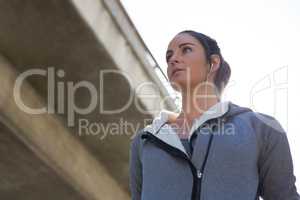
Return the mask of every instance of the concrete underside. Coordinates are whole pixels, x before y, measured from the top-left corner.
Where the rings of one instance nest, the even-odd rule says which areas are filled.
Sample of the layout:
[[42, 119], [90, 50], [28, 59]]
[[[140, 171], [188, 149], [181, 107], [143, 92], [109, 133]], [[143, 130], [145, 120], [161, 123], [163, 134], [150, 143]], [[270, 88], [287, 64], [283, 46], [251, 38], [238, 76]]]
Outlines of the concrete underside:
[[50, 200], [57, 199], [69, 199], [80, 200], [84, 198], [68, 184], [53, 170], [43, 162], [24, 144], [3, 124], [1, 122], [0, 127], [0, 198], [3, 199], [27, 200], [40, 199]]
[[[116, 114], [108, 114], [100, 113], [100, 104], [104, 104], [104, 109], [115, 109], [120, 108], [126, 104], [134, 87], [123, 77], [113, 74], [105, 76], [102, 89], [99, 76], [100, 71], [105, 69], [124, 70], [131, 75], [136, 83], [151, 81], [159, 85], [158, 79], [153, 80], [155, 74], [149, 75], [149, 69], [145, 70], [144, 62], [131, 47], [130, 43], [126, 42], [126, 37], [116, 24], [108, 24], [105, 28], [109, 31], [118, 33], [119, 40], [114, 43], [108, 43], [100, 39], [108, 36], [97, 33], [81, 12], [77, 10], [80, 5], [73, 1], [52, 0], [48, 1], [30, 0], [26, 1], [16, 0], [0, 1], [0, 54], [8, 60], [13, 71], [19, 74], [28, 70], [36, 68], [46, 70], [50, 67], [54, 67], [55, 71], [61, 70], [65, 72], [64, 77], [56, 77], [55, 85], [60, 81], [65, 87], [63, 100], [57, 100], [57, 84], [53, 94], [55, 114], [48, 114], [61, 123], [70, 135], [78, 141], [94, 160], [100, 163], [114, 183], [113, 187], [117, 187], [126, 194], [129, 200], [128, 175], [128, 167], [130, 138], [135, 132], [129, 130], [130, 135], [122, 134], [117, 135], [112, 133], [101, 139], [105, 133], [101, 132], [93, 135], [85, 132], [79, 134], [81, 129], [79, 120], [87, 120], [91, 123], [96, 123], [108, 126], [113, 123], [120, 123], [120, 119], [136, 125], [135, 129], [145, 125], [145, 120], [150, 120], [153, 115], [149, 113], [145, 114], [141, 113], [133, 103], [125, 110]], [[47, 144], [47, 149], [43, 150], [35, 145], [34, 135], [26, 136], [24, 140], [17, 134], [24, 134], [16, 122], [19, 118], [5, 109], [5, 103], [1, 103], [1, 114], [3, 119], [16, 123], [0, 123], [0, 199], [52, 199], [72, 200], [90, 198], [101, 199], [101, 193], [108, 189], [112, 184], [98, 190], [82, 186], [80, 183], [72, 184], [74, 173], [64, 176], [66, 169], [57, 170], [56, 163], [56, 157], [51, 157], [51, 144]], [[87, 81], [96, 87], [98, 100], [96, 109], [84, 115], [76, 114], [73, 121], [75, 126], [70, 126], [70, 117], [67, 112], [70, 99], [67, 98], [67, 82], [77, 83], [81, 81]], [[46, 77], [35, 75], [27, 79], [34, 92], [33, 98], [40, 98], [47, 104], [49, 86]], [[84, 108], [90, 104], [91, 96], [87, 89], [81, 88], [76, 91], [74, 101], [76, 106]], [[160, 99], [154, 100], [147, 105], [147, 101], [135, 96], [139, 105], [146, 110], [158, 103]], [[104, 6], [104, 2], [88, 0], [87, 4], [100, 6], [107, 14], [110, 10]], [[57, 113], [59, 103], [65, 105], [64, 112]], [[22, 91], [22, 97], [29, 95], [25, 87]], [[115, 199], [114, 193], [104, 199]], [[107, 47], [115, 48], [115, 55]], [[66, 140], [64, 146], [72, 145]], [[159, 94], [161, 99], [165, 93], [164, 91]], [[39, 156], [39, 151], [47, 156]], [[72, 154], [76, 155], [76, 149], [73, 149]], [[118, 63], [125, 63], [127, 66], [122, 66]], [[47, 162], [47, 158], [51, 158], [51, 162]], [[88, 166], [87, 162], [81, 166]], [[27, 123], [22, 120], [18, 123]], [[79, 173], [88, 173], [83, 170]], [[61, 159], [68, 159], [68, 157], [62, 157]], [[3, 73], [0, 77], [7, 76]], [[100, 102], [100, 96], [104, 99]], [[109, 16], [113, 19], [113, 15]], [[63, 164], [60, 168], [64, 168]]]

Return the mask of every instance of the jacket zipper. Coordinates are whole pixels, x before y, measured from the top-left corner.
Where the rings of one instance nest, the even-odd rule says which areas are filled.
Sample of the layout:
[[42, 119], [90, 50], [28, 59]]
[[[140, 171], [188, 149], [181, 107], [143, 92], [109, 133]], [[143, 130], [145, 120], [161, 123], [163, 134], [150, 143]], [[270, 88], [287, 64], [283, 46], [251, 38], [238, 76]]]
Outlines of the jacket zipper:
[[201, 168], [199, 169], [196, 168], [191, 161], [187, 156], [187, 155], [178, 149], [166, 143], [155, 136], [151, 133], [146, 131], [145, 133], [141, 135], [142, 139], [147, 139], [153, 143], [173, 156], [181, 158], [187, 161], [191, 170], [193, 177], [193, 182], [192, 195], [191, 200], [200, 200], [201, 198], [201, 191], [202, 179], [205, 168], [205, 167], [210, 149], [213, 138], [213, 134], [210, 135], [209, 142], [206, 152], [204, 161], [202, 164]]

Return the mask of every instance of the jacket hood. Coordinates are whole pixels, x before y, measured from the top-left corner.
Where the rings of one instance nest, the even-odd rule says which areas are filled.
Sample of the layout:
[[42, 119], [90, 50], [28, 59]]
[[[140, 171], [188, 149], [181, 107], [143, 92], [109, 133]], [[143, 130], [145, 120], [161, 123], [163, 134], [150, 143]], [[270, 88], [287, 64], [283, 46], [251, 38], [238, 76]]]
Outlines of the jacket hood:
[[[163, 109], [153, 120], [151, 124], [146, 126], [143, 130], [154, 135], [163, 141], [179, 149], [184, 152], [186, 152], [177, 134], [169, 124], [175, 122], [176, 118], [178, 117], [179, 113], [178, 113]], [[246, 112], [251, 111], [251, 109], [244, 107], [239, 106], [235, 104], [230, 101], [220, 101], [211, 107], [200, 116], [194, 119], [192, 127], [191, 127], [188, 140], [190, 139], [195, 130], [208, 120], [217, 118], [221, 117], [225, 120], [230, 117]]]

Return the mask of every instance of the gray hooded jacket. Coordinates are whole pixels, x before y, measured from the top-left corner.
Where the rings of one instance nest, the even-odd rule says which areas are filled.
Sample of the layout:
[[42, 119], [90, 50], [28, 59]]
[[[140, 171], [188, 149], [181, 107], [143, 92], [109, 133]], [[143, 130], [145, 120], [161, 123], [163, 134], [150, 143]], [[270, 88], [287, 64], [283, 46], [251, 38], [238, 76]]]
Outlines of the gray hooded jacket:
[[153, 120], [152, 124], [138, 131], [131, 143], [130, 158], [130, 187], [133, 200], [235, 200], [258, 200], [260, 196], [265, 200], [300, 200], [295, 185], [296, 180], [293, 170], [293, 164], [287, 137], [285, 132], [277, 120], [267, 115], [255, 112], [247, 108], [226, 101], [217, 103], [199, 117], [194, 120], [190, 132], [189, 143], [192, 151], [191, 155], [186, 151], [178, 136], [168, 123], [174, 117], [174, 113], [164, 110]]

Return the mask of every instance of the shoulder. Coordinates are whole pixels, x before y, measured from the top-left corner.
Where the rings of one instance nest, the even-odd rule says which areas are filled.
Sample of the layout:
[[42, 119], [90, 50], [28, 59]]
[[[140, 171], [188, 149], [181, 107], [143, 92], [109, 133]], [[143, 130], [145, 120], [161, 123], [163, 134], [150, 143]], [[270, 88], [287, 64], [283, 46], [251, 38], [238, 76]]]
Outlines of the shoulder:
[[267, 135], [271, 133], [279, 136], [286, 133], [279, 121], [274, 117], [265, 113], [257, 112], [252, 111], [247, 114], [246, 117], [248, 119], [252, 126], [255, 130], [260, 132], [263, 134]]
[[232, 115], [234, 117], [239, 118], [248, 122], [253, 126], [253, 128], [261, 130], [261, 129], [271, 131], [282, 133], [286, 133], [285, 132], [280, 123], [276, 118], [270, 115], [264, 113], [253, 111], [251, 108], [247, 107], [240, 106], [236, 104], [230, 102], [230, 108], [229, 115]]
[[141, 135], [144, 133], [144, 128], [140, 128], [142, 129], [138, 129], [134, 134], [135, 135], [132, 135], [130, 143], [131, 152], [134, 153], [140, 153], [141, 149], [142, 141]]
[[243, 107], [236, 104], [231, 103], [230, 105], [230, 109], [231, 117], [233, 117], [236, 119], [236, 123], [245, 123], [250, 128], [249, 131], [255, 135], [258, 141], [259, 145], [259, 146], [269, 144], [274, 144], [280, 141], [281, 140], [286, 140], [287, 138], [286, 133], [279, 121], [274, 117], [270, 115], [263, 113], [254, 111], [251, 109], [247, 107]]

